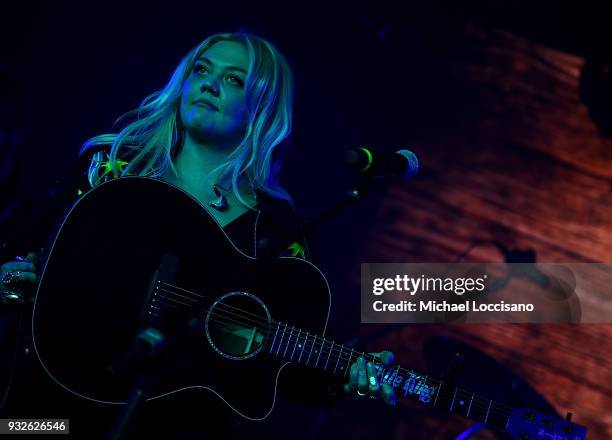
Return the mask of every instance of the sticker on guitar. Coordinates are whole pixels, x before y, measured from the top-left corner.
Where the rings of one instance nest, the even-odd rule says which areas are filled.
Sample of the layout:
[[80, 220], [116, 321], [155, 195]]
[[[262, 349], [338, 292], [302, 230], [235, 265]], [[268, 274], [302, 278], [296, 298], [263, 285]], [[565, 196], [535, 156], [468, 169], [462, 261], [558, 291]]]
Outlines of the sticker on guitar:
[[383, 365], [377, 364], [375, 368], [377, 372], [377, 379], [380, 384], [388, 384], [394, 388], [401, 387], [404, 397], [411, 395], [418, 395], [419, 399], [418, 400], [424, 403], [429, 403], [436, 392], [437, 386], [429, 384], [428, 385], [426, 376], [422, 376], [412, 373], [406, 378], [398, 373], [398, 368], [388, 368]]

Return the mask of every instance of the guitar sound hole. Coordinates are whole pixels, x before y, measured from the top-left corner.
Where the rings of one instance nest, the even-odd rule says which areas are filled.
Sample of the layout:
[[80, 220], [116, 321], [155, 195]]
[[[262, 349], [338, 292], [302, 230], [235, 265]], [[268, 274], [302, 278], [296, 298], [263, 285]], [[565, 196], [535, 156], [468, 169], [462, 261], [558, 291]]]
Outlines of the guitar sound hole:
[[269, 312], [263, 303], [255, 296], [242, 292], [232, 292], [223, 296], [212, 305], [207, 314], [205, 328], [206, 334], [210, 344], [222, 356], [232, 359], [244, 359], [254, 356], [262, 349], [270, 320]]

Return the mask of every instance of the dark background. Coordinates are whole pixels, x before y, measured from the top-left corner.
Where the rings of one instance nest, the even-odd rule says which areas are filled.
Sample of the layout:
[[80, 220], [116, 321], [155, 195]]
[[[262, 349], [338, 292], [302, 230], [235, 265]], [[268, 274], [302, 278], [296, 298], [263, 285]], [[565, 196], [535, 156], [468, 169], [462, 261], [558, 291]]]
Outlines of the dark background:
[[[363, 336], [368, 342], [362, 349], [391, 348], [403, 363], [425, 369], [432, 367], [423, 354], [424, 341], [433, 336], [455, 337], [491, 355], [527, 379], [559, 411], [574, 410], [578, 421], [593, 428], [592, 439], [612, 435], [610, 420], [612, 368], [608, 326], [409, 326], [391, 331], [359, 322], [359, 262], [453, 261], [468, 250], [470, 260], [503, 261], [492, 246], [471, 246], [478, 240], [499, 240], [508, 247], [535, 249], [539, 261], [610, 261], [612, 172], [611, 109], [612, 8], [600, 2], [522, 2], [518, 1], [418, 2], [360, 1], [343, 4], [303, 2], [103, 2], [27, 2], [3, 6], [0, 59], [2, 201], [6, 206], [50, 185], [73, 167], [81, 144], [93, 135], [111, 131], [113, 121], [166, 83], [181, 56], [211, 33], [244, 29], [269, 39], [290, 59], [298, 83], [293, 142], [282, 176], [305, 218], [312, 218], [339, 199], [357, 180], [341, 163], [347, 148], [367, 145], [384, 150], [412, 149], [422, 161], [421, 175], [413, 182], [379, 183], [369, 198], [324, 225], [313, 242], [321, 269], [328, 275], [334, 294], [331, 328], [338, 341]], [[378, 434], [398, 438], [451, 438], [467, 425], [462, 421], [431, 414], [411, 406], [389, 413], [381, 407], [347, 402], [320, 416], [312, 432], [375, 438]], [[281, 424], [295, 427], [311, 416], [297, 410]], [[385, 426], [374, 423], [383, 416]]]

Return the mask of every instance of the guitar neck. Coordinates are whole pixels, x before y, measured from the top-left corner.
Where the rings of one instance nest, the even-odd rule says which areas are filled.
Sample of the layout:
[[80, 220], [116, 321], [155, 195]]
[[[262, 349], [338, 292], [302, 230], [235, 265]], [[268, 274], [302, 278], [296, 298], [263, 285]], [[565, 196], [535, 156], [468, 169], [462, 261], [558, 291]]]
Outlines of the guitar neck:
[[378, 358], [293, 327], [282, 323], [274, 323], [267, 337], [265, 348], [269, 355], [285, 360], [296, 362], [312, 368], [321, 369], [335, 375], [348, 377], [351, 365], [361, 356], [374, 364], [379, 384], [388, 384], [394, 388], [398, 396], [417, 401], [423, 404], [471, 419], [481, 423], [494, 430], [506, 431], [512, 414], [512, 408], [458, 387], [450, 387], [443, 382], [432, 379], [424, 375], [398, 365], [387, 367]]

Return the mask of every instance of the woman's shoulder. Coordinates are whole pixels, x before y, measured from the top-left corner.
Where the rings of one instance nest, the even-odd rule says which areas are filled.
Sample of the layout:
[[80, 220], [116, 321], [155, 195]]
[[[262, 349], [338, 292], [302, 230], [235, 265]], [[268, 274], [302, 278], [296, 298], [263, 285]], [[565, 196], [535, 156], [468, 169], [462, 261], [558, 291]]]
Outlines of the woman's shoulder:
[[264, 192], [257, 192], [257, 206], [261, 214], [261, 230], [269, 239], [270, 243], [275, 243], [281, 250], [281, 255], [296, 256], [306, 259], [310, 259], [306, 242], [304, 227], [304, 221], [293, 203], [288, 200], [280, 198]]
[[81, 185], [87, 189], [91, 189], [99, 184], [113, 179], [119, 177], [119, 174], [128, 163], [127, 158], [117, 158], [114, 169], [111, 163], [111, 145], [99, 145], [83, 152], [79, 155], [78, 168], [82, 178]]
[[272, 222], [277, 226], [283, 226], [287, 228], [294, 228], [301, 225], [301, 220], [297, 212], [295, 207], [291, 201], [284, 199], [263, 191], [256, 190], [257, 209], [271, 222]]

